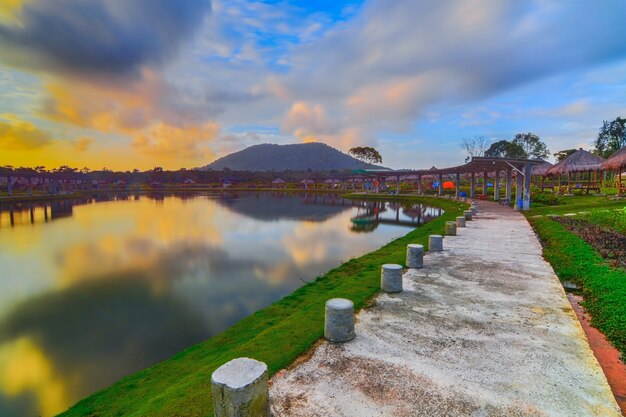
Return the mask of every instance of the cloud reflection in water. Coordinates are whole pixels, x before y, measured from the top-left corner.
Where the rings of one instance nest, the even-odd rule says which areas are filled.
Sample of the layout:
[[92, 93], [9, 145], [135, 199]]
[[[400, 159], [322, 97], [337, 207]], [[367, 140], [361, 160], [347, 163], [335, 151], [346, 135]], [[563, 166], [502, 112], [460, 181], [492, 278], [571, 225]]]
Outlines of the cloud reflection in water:
[[[169, 195], [154, 199], [144, 197], [73, 206], [69, 216], [27, 227], [3, 227], [0, 231], [0, 260], [6, 272], [0, 297], [0, 414], [33, 414], [52, 415], [76, 401], [134, 371], [147, 367], [219, 332], [349, 258], [370, 251], [407, 232], [408, 228], [382, 224], [367, 235], [351, 232], [351, 219], [373, 207], [354, 208], [353, 203], [336, 197], [265, 194], [229, 194], [217, 199], [202, 197], [181, 199]], [[13, 377], [14, 369], [32, 369], [20, 378]], [[383, 204], [377, 211], [388, 212]], [[405, 221], [411, 218], [398, 212]], [[0, 220], [7, 213], [0, 211]]]

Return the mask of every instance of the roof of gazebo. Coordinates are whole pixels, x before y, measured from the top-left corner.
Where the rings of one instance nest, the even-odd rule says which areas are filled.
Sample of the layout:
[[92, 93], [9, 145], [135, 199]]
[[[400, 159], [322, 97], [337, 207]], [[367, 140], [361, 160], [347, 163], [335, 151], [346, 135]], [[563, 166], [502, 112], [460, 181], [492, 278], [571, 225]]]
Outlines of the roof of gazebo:
[[626, 145], [609, 157], [602, 165], [602, 170], [613, 171], [620, 170], [626, 167]]
[[559, 175], [587, 171], [600, 171], [605, 158], [600, 157], [580, 148], [580, 149], [563, 160], [556, 164], [547, 171], [546, 175]]
[[[424, 170], [408, 170], [384, 171], [368, 170], [366, 174], [382, 177], [392, 177], [410, 175], [430, 176], [437, 175], [460, 174], [484, 172], [504, 171], [514, 169], [522, 171], [527, 163], [534, 166], [543, 164], [546, 161], [533, 159], [506, 158], [492, 157], [473, 157], [471, 161], [463, 165], [440, 169], [434, 167]], [[361, 171], [359, 173], [366, 173]]]
[[546, 175], [547, 171], [553, 166], [553, 164], [547, 161], [543, 160], [540, 161], [542, 162], [540, 165], [536, 165], [532, 167], [532, 175]]

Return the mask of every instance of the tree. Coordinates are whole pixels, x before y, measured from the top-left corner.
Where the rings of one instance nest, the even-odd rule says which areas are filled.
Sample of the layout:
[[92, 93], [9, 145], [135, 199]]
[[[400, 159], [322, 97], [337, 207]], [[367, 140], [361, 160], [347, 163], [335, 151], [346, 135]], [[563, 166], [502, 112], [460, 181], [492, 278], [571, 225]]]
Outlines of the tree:
[[619, 117], [610, 122], [603, 120], [603, 126], [599, 131], [598, 136], [595, 142], [595, 148], [594, 153], [606, 158], [626, 145], [626, 119]]
[[527, 156], [524, 150], [518, 143], [510, 142], [506, 140], [502, 140], [495, 142], [484, 152], [484, 156], [491, 157], [523, 158], [526, 158]]
[[373, 164], [382, 163], [382, 157], [376, 149], [371, 147], [354, 147], [349, 150], [349, 154], [365, 163]]
[[485, 152], [489, 147], [491, 140], [488, 136], [477, 135], [470, 138], [465, 138], [461, 140], [461, 145], [466, 151], [468, 155], [465, 160], [465, 162], [469, 162], [473, 157], [480, 157], [485, 155]]
[[566, 149], [568, 150], [563, 150], [553, 154], [553, 155], [556, 159], [558, 163], [559, 162], [565, 159], [578, 150], [576, 149]]
[[526, 133], [522, 134], [516, 134], [512, 142], [519, 145], [523, 150], [525, 154], [524, 158], [530, 158], [534, 159], [545, 158], [549, 156], [549, 151], [545, 143], [542, 142], [538, 136], [532, 133]]

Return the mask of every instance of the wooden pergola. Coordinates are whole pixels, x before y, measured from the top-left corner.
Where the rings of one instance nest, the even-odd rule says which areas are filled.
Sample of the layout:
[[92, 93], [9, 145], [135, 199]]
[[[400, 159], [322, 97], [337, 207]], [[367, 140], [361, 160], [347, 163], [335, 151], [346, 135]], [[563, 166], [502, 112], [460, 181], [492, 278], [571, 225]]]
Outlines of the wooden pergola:
[[463, 165], [441, 169], [433, 168], [426, 170], [397, 170], [393, 171], [379, 170], [357, 170], [358, 174], [375, 177], [380, 181], [391, 182], [395, 181], [399, 192], [401, 179], [408, 176], [417, 176], [418, 194], [422, 194], [422, 178], [429, 177], [439, 179], [438, 194], [443, 196], [443, 176], [455, 178], [455, 194], [458, 199], [460, 190], [461, 175], [470, 176], [470, 198], [476, 198], [477, 175], [482, 175], [483, 181], [482, 195], [487, 195], [489, 173], [494, 173], [494, 201], [500, 201], [500, 186], [504, 179], [505, 189], [505, 200], [511, 202], [512, 196], [513, 173], [517, 173], [516, 178], [517, 183], [515, 201], [516, 209], [528, 210], [530, 206], [530, 187], [533, 167], [545, 163], [543, 160], [508, 158], [482, 157], [473, 157], [471, 161]]
[[618, 195], [623, 196], [626, 192], [626, 182], [623, 181], [622, 175], [625, 170], [626, 172], [626, 146], [625, 146], [608, 158], [602, 165], [602, 170], [616, 173], [617, 177]]
[[[562, 193], [566, 191], [570, 193], [574, 190], [585, 190], [588, 194], [591, 189], [600, 192], [602, 176], [602, 165], [605, 160], [601, 157], [580, 148], [580, 149], [563, 160], [556, 164], [547, 171], [547, 175], [554, 179], [558, 178], [557, 182], [553, 185], [558, 192]], [[567, 183], [563, 185], [563, 177], [566, 176]]]

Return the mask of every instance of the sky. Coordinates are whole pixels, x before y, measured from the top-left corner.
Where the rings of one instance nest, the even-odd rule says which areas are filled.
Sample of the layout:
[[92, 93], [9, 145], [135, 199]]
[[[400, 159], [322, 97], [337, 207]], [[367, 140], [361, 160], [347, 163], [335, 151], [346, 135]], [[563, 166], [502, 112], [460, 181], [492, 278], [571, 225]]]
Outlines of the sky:
[[626, 115], [626, 0], [333, 0], [301, 1], [185, 0], [0, 0], [0, 165], [57, 167], [63, 165], [89, 169], [144, 170], [158, 166], [171, 169], [200, 167], [226, 154], [259, 143], [323, 142], [343, 151], [355, 146], [374, 146], [382, 153], [384, 166], [413, 169], [459, 165], [465, 157], [461, 139], [483, 134], [496, 141], [524, 132], [536, 133], [552, 152], [577, 147], [590, 148], [603, 121]]

